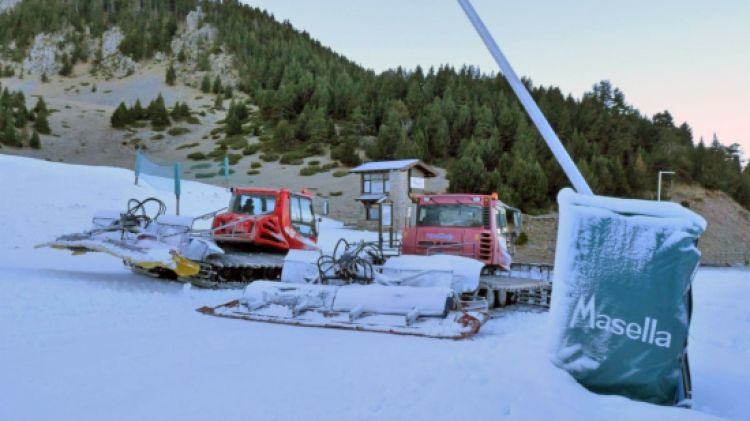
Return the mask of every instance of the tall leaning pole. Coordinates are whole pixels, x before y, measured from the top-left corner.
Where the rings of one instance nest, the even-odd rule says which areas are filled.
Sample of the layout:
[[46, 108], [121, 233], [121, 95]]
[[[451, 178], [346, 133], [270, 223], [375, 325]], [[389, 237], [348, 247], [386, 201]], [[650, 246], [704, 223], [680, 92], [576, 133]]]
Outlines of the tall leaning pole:
[[503, 74], [526, 111], [541, 134], [551, 151], [578, 193], [592, 195], [592, 191], [554, 131], [533, 99], [492, 37], [481, 19], [473, 7], [469, 0], [457, 0], [461, 7], [500, 68]]

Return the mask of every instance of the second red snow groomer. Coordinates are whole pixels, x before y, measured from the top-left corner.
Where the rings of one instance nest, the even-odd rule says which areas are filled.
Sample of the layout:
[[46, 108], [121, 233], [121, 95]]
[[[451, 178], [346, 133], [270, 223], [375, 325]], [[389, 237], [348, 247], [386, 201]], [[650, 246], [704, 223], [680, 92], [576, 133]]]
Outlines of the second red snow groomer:
[[521, 214], [519, 210], [503, 203], [496, 195], [468, 194], [453, 194], [414, 195], [413, 199], [416, 206], [412, 211], [411, 225], [404, 229], [402, 237], [402, 253], [416, 255], [451, 254], [474, 258], [484, 263], [488, 269], [510, 269], [513, 241], [521, 226]]

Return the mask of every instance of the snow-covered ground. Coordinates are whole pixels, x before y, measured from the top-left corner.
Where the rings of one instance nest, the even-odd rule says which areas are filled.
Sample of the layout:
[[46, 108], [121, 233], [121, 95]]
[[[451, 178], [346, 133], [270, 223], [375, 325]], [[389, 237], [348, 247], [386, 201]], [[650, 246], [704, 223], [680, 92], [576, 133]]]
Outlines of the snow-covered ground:
[[[668, 408], [588, 392], [564, 372], [550, 364], [547, 354], [547, 312], [511, 312], [499, 314], [472, 340], [454, 341], [264, 324], [207, 317], [193, 311], [201, 305], [218, 304], [238, 296], [238, 292], [189, 289], [180, 284], [135, 276], [110, 256], [95, 254], [72, 256], [66, 252], [32, 247], [61, 234], [87, 229], [94, 210], [123, 208], [128, 198], [161, 197], [172, 207], [171, 194], [133, 184], [132, 172], [120, 169], [66, 165], [0, 155], [0, 420], [148, 420], [237, 419], [260, 420], [314, 419], [338, 420], [559, 419], [695, 419], [715, 415], [737, 419], [750, 418], [750, 271], [738, 269], [701, 269], [695, 283], [695, 305], [690, 344], [695, 410]], [[183, 184], [182, 211], [186, 214], [201, 214], [224, 206], [228, 199], [227, 191], [198, 183]], [[320, 242], [328, 249], [341, 236], [373, 236], [345, 230], [333, 221], [325, 221]]]

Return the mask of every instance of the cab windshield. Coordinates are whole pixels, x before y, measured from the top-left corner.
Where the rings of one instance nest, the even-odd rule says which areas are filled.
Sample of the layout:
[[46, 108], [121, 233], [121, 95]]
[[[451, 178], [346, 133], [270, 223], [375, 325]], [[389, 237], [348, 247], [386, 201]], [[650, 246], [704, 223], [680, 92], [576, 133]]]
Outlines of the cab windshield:
[[274, 212], [276, 197], [271, 195], [251, 194], [240, 194], [235, 197], [232, 208], [232, 212], [253, 215], [260, 215]]
[[436, 205], [420, 206], [418, 211], [417, 220], [417, 226], [450, 227], [483, 227], [483, 209], [481, 205], [453, 204]]

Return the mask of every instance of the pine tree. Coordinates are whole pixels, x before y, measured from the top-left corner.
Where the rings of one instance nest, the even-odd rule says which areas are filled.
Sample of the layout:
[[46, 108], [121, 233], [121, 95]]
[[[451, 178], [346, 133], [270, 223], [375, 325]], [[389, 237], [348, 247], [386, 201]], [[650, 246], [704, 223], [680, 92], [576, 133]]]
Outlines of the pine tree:
[[37, 114], [41, 113], [46, 114], [48, 113], [47, 107], [44, 98], [40, 96], [38, 99], [33, 111]]
[[180, 103], [178, 100], [175, 104], [171, 113], [172, 120], [177, 121], [181, 121], [189, 117], [190, 117], [191, 111], [187, 103]]
[[170, 124], [169, 114], [162, 96], [160, 92], [156, 99], [152, 101], [149, 105], [148, 112], [151, 123], [154, 128], [159, 128], [169, 126]]
[[45, 134], [50, 134], [51, 132], [47, 118], [48, 113], [45, 105], [41, 96], [35, 108], [36, 115], [33, 127], [38, 133]]
[[484, 105], [479, 108], [476, 118], [476, 124], [474, 128], [473, 134], [476, 139], [488, 139], [493, 136], [493, 131], [495, 127], [494, 120], [492, 113], [489, 107]]
[[455, 161], [448, 170], [449, 192], [466, 193], [483, 193], [485, 189], [485, 183], [488, 174], [481, 160], [478, 146], [475, 142], [471, 142], [463, 151], [459, 159]]
[[328, 141], [328, 124], [326, 117], [325, 110], [321, 109], [316, 109], [313, 113], [311, 118], [307, 125], [307, 135], [310, 143], [324, 143]]
[[419, 121], [424, 130], [424, 137], [426, 141], [426, 147], [424, 153], [424, 159], [430, 162], [448, 155], [448, 150], [450, 142], [450, 130], [446, 119], [442, 114], [441, 104], [436, 98], [427, 108], [423, 116]]
[[189, 106], [186, 102], [183, 102], [180, 108], [181, 108], [181, 113], [182, 117], [186, 119], [190, 117], [192, 113], [192, 111]]
[[223, 92], [222, 84], [220, 79], [218, 75], [217, 75], [214, 80], [212, 88], [212, 92], [215, 94], [222, 94]]
[[636, 156], [631, 168], [629, 178], [629, 185], [637, 191], [642, 190], [647, 187], [648, 177], [648, 168], [642, 155], [639, 150], [637, 153], [636, 151]]
[[223, 109], [223, 96], [219, 95], [217, 95], [214, 102], [214, 108], [219, 109]]
[[281, 119], [277, 124], [274, 130], [273, 137], [274, 142], [279, 150], [283, 150], [288, 148], [294, 140], [294, 127], [285, 119]]
[[148, 118], [148, 113], [143, 107], [139, 99], [137, 99], [134, 105], [129, 111], [130, 117], [129, 117], [131, 121], [141, 120]]
[[547, 177], [539, 162], [535, 160], [524, 159], [514, 155], [512, 166], [506, 172], [507, 185], [514, 191], [514, 195], [517, 205], [527, 209], [532, 209], [537, 210], [546, 208], [549, 204]]
[[176, 77], [176, 73], [172, 62], [170, 62], [168, 67], [166, 71], [165, 80], [166, 84], [170, 86], [174, 86], [175, 84]]
[[61, 76], [65, 76], [66, 77], [71, 75], [72, 74], [73, 66], [71, 62], [70, 58], [67, 53], [64, 53], [62, 57], [62, 65], [59, 71], [59, 75]]
[[310, 105], [314, 106], [318, 108], [326, 108], [330, 107], [332, 100], [331, 89], [327, 79], [320, 78], [322, 79], [317, 80], [313, 94], [310, 100]]
[[502, 155], [499, 142], [496, 138], [491, 138], [493, 139], [479, 140], [478, 143], [480, 152], [480, 156], [487, 170], [491, 172], [495, 170], [499, 165], [499, 160]]
[[20, 128], [18, 129], [25, 127], [29, 117], [28, 112], [24, 104], [19, 105], [21, 106], [17, 106], [15, 114], [15, 127]]
[[397, 146], [394, 155], [394, 159], [422, 159], [423, 153], [421, 145], [424, 141], [424, 137], [421, 131], [417, 131], [414, 136], [414, 138], [407, 138]]
[[375, 143], [367, 152], [370, 157], [374, 159], [388, 159], [392, 158], [397, 146], [406, 139], [406, 135], [402, 120], [403, 113], [409, 114], [405, 106], [400, 101], [396, 101], [390, 106], [384, 122], [380, 125], [377, 138]]
[[204, 76], [201, 83], [201, 91], [204, 93], [210, 93], [211, 89], [211, 83], [209, 78], [208, 75], [204, 75]]
[[203, 51], [198, 55], [197, 62], [196, 66], [198, 71], [208, 71], [211, 69], [211, 65], [208, 51]]
[[745, 173], [747, 174], [743, 174], [740, 180], [740, 183], [737, 190], [737, 200], [741, 205], [747, 209], [750, 209], [750, 174], [746, 169]]
[[532, 165], [527, 175], [525, 183], [518, 188], [518, 192], [523, 192], [527, 194], [529, 199], [529, 203], [537, 209], [541, 210], [547, 208], [549, 205], [548, 186], [547, 179], [545, 172], [538, 161], [535, 161]]
[[225, 131], [227, 136], [242, 134], [242, 124], [240, 119], [236, 111], [236, 104], [232, 101], [229, 108], [226, 119]]
[[610, 170], [610, 159], [602, 155], [598, 155], [593, 157], [590, 163], [590, 167], [595, 177], [590, 182], [592, 185], [592, 189], [595, 193], [602, 194], [606, 194], [614, 191], [614, 180]]
[[243, 101], [239, 101], [236, 105], [235, 112], [240, 120], [240, 121], [245, 122], [249, 116], [249, 112], [246, 105]]
[[360, 165], [362, 161], [357, 151], [357, 136], [350, 134], [343, 137], [342, 141], [335, 147], [331, 149], [331, 158], [338, 161], [347, 166], [352, 167]]
[[515, 135], [519, 117], [518, 115], [511, 106], [504, 106], [499, 114], [498, 139], [501, 149], [506, 150], [511, 147]]
[[38, 113], [34, 122], [34, 130], [40, 133], [45, 134], [49, 134], [53, 132], [49, 127], [49, 123], [47, 120], [47, 113]]
[[179, 121], [182, 119], [181, 112], [181, 106], [179, 101], [177, 101], [174, 106], [170, 114], [170, 116], [173, 121]]
[[34, 149], [40, 149], [41, 147], [40, 139], [39, 134], [35, 131], [34, 131], [31, 137], [29, 142], [29, 146]]
[[360, 106], [356, 106], [353, 110], [350, 115], [350, 126], [353, 134], [367, 134], [367, 125], [366, 118]]
[[0, 134], [0, 139], [3, 143], [7, 145], [16, 147], [20, 145], [17, 132], [16, 132], [14, 120], [10, 107], [3, 107], [1, 111], [0, 117], [0, 121], [2, 124]]
[[121, 102], [112, 115], [110, 119], [111, 126], [114, 128], [123, 128], [132, 122], [132, 118], [131, 113], [127, 108], [123, 101]]

